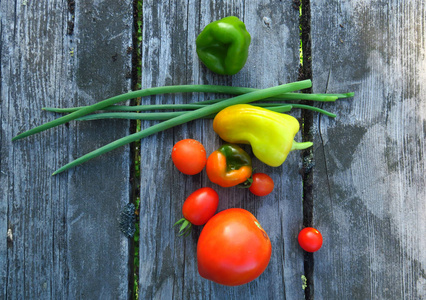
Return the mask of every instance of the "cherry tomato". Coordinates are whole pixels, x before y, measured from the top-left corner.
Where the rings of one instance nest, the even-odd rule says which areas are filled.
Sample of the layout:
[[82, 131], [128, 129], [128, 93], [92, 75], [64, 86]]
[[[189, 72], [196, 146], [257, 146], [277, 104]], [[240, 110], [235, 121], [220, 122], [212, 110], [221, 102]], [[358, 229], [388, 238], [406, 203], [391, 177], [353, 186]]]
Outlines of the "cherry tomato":
[[202, 225], [206, 223], [215, 213], [217, 209], [219, 201], [219, 197], [216, 191], [209, 187], [205, 187], [197, 190], [190, 195], [185, 201], [183, 205], [182, 211], [184, 218], [194, 225]]
[[171, 154], [172, 160], [177, 169], [183, 173], [189, 175], [193, 175], [201, 172], [206, 164], [207, 159], [206, 154], [205, 148], [199, 141], [192, 139], [185, 139], [176, 143], [173, 148]]
[[274, 182], [272, 178], [266, 174], [262, 173], [256, 173], [252, 175], [252, 179], [253, 181], [251, 184], [249, 189], [252, 194], [259, 196], [265, 196], [269, 194], [273, 191], [274, 187]]
[[303, 229], [299, 233], [298, 237], [298, 241], [300, 245], [305, 251], [310, 252], [314, 252], [318, 251], [321, 247], [323, 242], [323, 239], [321, 233], [316, 229], [311, 227], [307, 227]]
[[198, 271], [201, 276], [207, 279], [223, 285], [234, 286], [245, 284], [255, 279], [263, 273], [269, 263], [271, 255], [271, 243], [267, 234], [260, 225], [257, 219], [249, 212], [243, 209], [237, 208], [232, 208], [223, 211], [215, 215], [207, 222], [202, 231], [199, 238], [197, 248]]

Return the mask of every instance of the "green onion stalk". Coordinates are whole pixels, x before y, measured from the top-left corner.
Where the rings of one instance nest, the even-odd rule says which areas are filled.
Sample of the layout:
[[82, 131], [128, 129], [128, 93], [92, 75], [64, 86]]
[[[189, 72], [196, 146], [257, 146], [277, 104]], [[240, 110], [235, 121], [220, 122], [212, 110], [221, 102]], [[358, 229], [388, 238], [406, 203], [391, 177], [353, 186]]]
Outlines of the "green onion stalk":
[[[109, 98], [92, 105], [73, 108], [43, 108], [47, 111], [64, 113], [68, 114], [17, 135], [12, 140], [18, 140], [74, 120], [89, 120], [105, 118], [138, 119], [163, 121], [141, 131], [116, 140], [82, 156], [56, 170], [53, 175], [58, 174], [121, 146], [134, 142], [148, 136], [199, 118], [212, 118], [221, 110], [231, 105], [250, 103], [267, 99], [271, 101], [281, 100], [307, 100], [329, 102], [344, 98], [352, 97], [354, 93], [338, 94], [312, 94], [294, 93], [297, 91], [310, 88], [312, 84], [310, 80], [305, 80], [263, 89], [257, 89], [238, 87], [210, 85], [185, 85], [154, 87], [130, 92]], [[232, 98], [207, 100], [189, 104], [171, 104], [131, 106], [114, 105], [120, 102], [135, 98], [170, 93], [184, 93], [193, 92], [213, 93], [238, 95]], [[313, 106], [293, 103], [289, 104], [277, 103], [252, 103], [255, 105], [262, 106], [278, 112], [287, 112], [293, 108], [310, 109], [335, 118], [334, 114]], [[191, 111], [156, 112], [146, 113], [132, 113], [132, 111], [159, 110], [167, 109], [182, 109]], [[92, 113], [103, 110], [119, 112]]]
[[[194, 109], [199, 108], [198, 105], [204, 105], [216, 103], [228, 99], [212, 99], [189, 104], [167, 104], [145, 105], [127, 106], [113, 105], [102, 108], [102, 110], [112, 111], [139, 111], [163, 109]], [[289, 92], [278, 95], [268, 100], [296, 101], [303, 100], [321, 102], [333, 102], [339, 99], [353, 97], [353, 93], [331, 94], [309, 94]], [[207, 92], [211, 91], [215, 93], [220, 93], [237, 95], [255, 91], [259, 89], [241, 87], [219, 86], [197, 85], [189, 85], [185, 87], [194, 87], [193, 91], [191, 88], [180, 91], [181, 92]], [[129, 92], [118, 96], [120, 98], [119, 102], [135, 98], [158, 94], [162, 94], [162, 92], [147, 95], [146, 90], [142, 90]], [[60, 108], [45, 107], [43, 110], [60, 113], [71, 113], [87, 107], [89, 106], [81, 106], [83, 107]], [[163, 93], [177, 93], [179, 92], [167, 91]], [[179, 90], [182, 86], [173, 86]]]
[[[52, 175], [58, 174], [92, 159], [117, 148], [136, 141], [151, 135], [190, 121], [208, 116], [221, 110], [231, 105], [242, 104], [253, 102], [257, 100], [273, 97], [283, 93], [310, 88], [312, 84], [310, 80], [305, 80], [259, 90], [244, 94], [191, 111], [185, 113], [181, 115], [151, 126], [141, 131], [119, 139], [86, 154], [67, 164], [55, 171]], [[80, 110], [69, 115], [76, 114], [80, 112]], [[91, 110], [88, 108], [82, 108], [87, 110], [85, 112]]]
[[[76, 120], [80, 121], [84, 121], [106, 119], [117, 119], [140, 120], [145, 120], [158, 121], [167, 120], [186, 113], [185, 111], [167, 112], [152, 112], [148, 113], [138, 112], [134, 112], [128, 111], [124, 112], [106, 112], [102, 113], [92, 114], [76, 119]], [[308, 105], [297, 104], [275, 105], [272, 103], [268, 103], [268, 105], [263, 105], [267, 103], [259, 103], [255, 106], [259, 106], [273, 111], [282, 113], [291, 111], [294, 108], [300, 108], [317, 112], [333, 118], [337, 116], [332, 113], [322, 109]], [[210, 119], [215, 117], [216, 113], [205, 117]], [[200, 108], [207, 105], [196, 105]]]

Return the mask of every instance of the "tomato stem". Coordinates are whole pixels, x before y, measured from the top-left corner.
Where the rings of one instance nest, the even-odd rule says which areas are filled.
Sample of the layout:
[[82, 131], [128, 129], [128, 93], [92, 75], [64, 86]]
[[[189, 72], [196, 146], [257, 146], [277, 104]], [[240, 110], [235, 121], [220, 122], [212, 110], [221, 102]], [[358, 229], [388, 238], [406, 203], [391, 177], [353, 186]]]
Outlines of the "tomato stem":
[[185, 236], [189, 235], [192, 230], [192, 225], [187, 219], [183, 218], [179, 220], [173, 225], [173, 227], [177, 225], [181, 224], [180, 228], [179, 229], [179, 236]]
[[[248, 177], [247, 180], [241, 184], [236, 187], [246, 189], [250, 188], [252, 183], [253, 183], [253, 180], [252, 175], [249, 179]], [[253, 171], [254, 173], [254, 168]]]

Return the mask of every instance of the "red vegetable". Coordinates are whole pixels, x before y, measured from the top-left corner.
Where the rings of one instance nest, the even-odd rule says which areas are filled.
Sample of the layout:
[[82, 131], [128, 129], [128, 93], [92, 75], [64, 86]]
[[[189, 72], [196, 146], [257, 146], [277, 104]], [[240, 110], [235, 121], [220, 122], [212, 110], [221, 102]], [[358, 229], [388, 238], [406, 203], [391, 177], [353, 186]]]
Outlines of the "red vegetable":
[[251, 192], [255, 195], [260, 196], [265, 196], [269, 194], [273, 191], [274, 187], [274, 182], [272, 178], [266, 174], [262, 173], [256, 173], [252, 175], [252, 182], [249, 188], [250, 192]]
[[207, 159], [206, 154], [205, 148], [199, 141], [192, 139], [185, 139], [180, 141], [175, 144], [172, 150], [172, 160], [177, 169], [183, 173], [189, 175], [193, 175], [201, 172], [206, 164]]
[[247, 283], [255, 279], [263, 273], [269, 263], [271, 255], [271, 243], [269, 237], [260, 225], [257, 219], [249, 212], [243, 209], [236, 208], [232, 208], [223, 211], [215, 215], [207, 222], [202, 231], [199, 238], [197, 248], [198, 271], [201, 276], [217, 283], [230, 286], [235, 286]]
[[209, 187], [205, 187], [197, 190], [190, 195], [185, 201], [182, 208], [182, 212], [184, 217], [174, 224], [175, 225], [181, 224], [179, 231], [180, 234], [183, 235], [189, 234], [191, 229], [192, 225], [202, 225], [206, 223], [215, 213], [217, 209], [219, 201], [219, 197], [216, 191]]
[[207, 160], [206, 171], [207, 175], [212, 182], [224, 187], [232, 187], [244, 182], [252, 175], [252, 164], [251, 159], [247, 152], [237, 145], [231, 144], [225, 144], [211, 154]]
[[311, 227], [307, 227], [303, 229], [299, 233], [298, 237], [298, 241], [300, 245], [305, 251], [310, 252], [314, 252], [318, 251], [321, 247], [323, 242], [323, 239], [321, 233], [316, 229]]
[[197, 190], [190, 195], [185, 201], [183, 205], [182, 212], [184, 217], [194, 225], [202, 225], [206, 223], [215, 213], [217, 209], [219, 201], [219, 197], [216, 191], [209, 187], [205, 187]]

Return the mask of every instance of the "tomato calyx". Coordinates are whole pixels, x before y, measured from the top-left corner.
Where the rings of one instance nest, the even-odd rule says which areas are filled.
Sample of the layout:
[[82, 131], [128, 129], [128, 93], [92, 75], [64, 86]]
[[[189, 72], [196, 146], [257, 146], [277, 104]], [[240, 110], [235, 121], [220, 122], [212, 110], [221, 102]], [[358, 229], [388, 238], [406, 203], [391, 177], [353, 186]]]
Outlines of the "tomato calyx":
[[253, 180], [252, 176], [248, 178], [247, 179], [246, 181], [242, 183], [237, 186], [239, 188], [245, 189], [249, 189], [251, 186], [253, 182]]
[[215, 213], [217, 209], [219, 201], [219, 196], [215, 190], [209, 187], [203, 187], [195, 191], [188, 196], [183, 204], [182, 209], [182, 213], [183, 217], [174, 224], [173, 227], [179, 225], [180, 225], [179, 232], [179, 236], [187, 236], [191, 231], [193, 225], [196, 226], [204, 225]]
[[182, 218], [176, 222], [173, 226], [174, 228], [176, 225], [180, 225], [179, 232], [179, 236], [183, 236], [185, 237], [191, 233], [192, 229], [192, 223], [187, 220], [188, 219]]
[[237, 186], [239, 188], [247, 189], [250, 188], [253, 182], [253, 175], [256, 169], [254, 166], [252, 169], [252, 174], [249, 178], [248, 177], [246, 181], [242, 183]]

